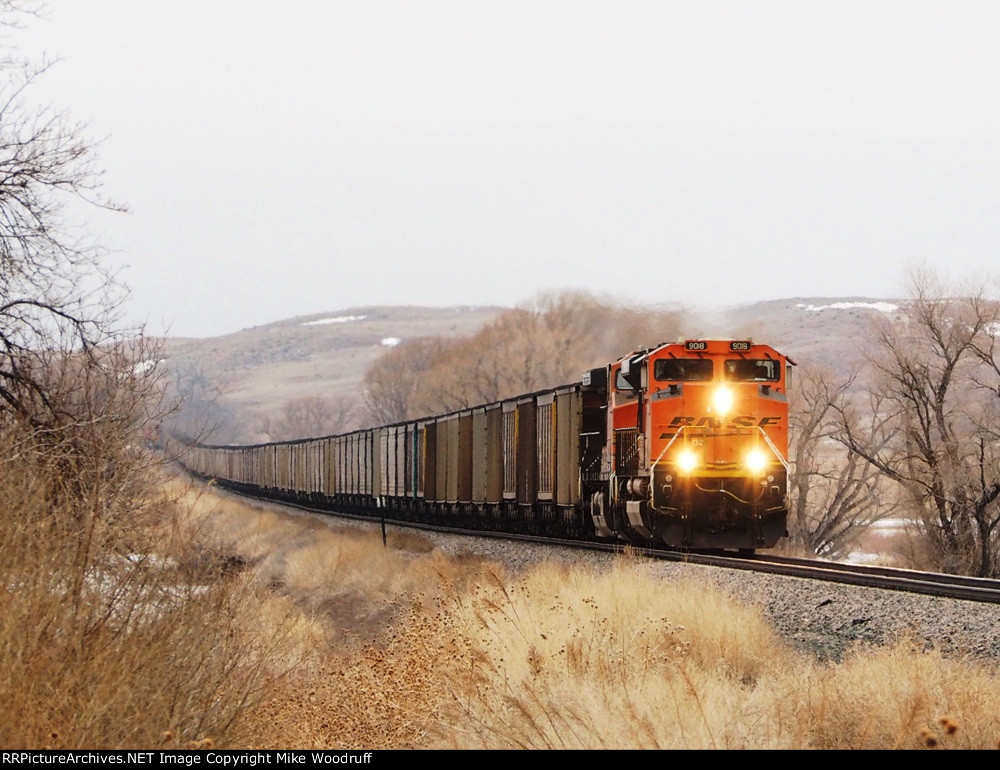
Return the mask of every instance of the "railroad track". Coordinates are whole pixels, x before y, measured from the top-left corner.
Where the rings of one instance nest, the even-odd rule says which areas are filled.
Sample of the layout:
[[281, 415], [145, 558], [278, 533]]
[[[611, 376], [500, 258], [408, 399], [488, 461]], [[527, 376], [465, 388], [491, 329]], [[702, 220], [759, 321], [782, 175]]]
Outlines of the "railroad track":
[[[859, 564], [831, 562], [815, 559], [805, 559], [764, 554], [760, 554], [749, 558], [750, 564], [761, 564], [768, 573], [779, 574], [930, 595], [986, 603], [1000, 603], [1000, 580]], [[738, 568], [755, 569], [752, 565]]]
[[464, 536], [488, 537], [612, 553], [623, 553], [627, 550], [647, 558], [751, 571], [810, 580], [818, 580], [949, 598], [971, 602], [1000, 604], [1000, 580], [886, 567], [781, 556], [770, 554], [736, 555], [728, 553], [693, 552], [634, 546], [616, 542], [574, 540], [476, 529], [460, 529], [311, 507], [307, 505], [265, 497], [252, 496], [224, 487], [220, 487], [230, 494], [316, 514], [383, 524], [383, 528], [389, 525]]

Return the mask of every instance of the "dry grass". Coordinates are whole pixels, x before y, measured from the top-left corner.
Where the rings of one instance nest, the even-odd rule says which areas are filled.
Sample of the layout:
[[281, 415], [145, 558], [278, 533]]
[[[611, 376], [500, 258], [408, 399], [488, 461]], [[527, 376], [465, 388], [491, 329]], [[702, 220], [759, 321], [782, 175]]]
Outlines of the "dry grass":
[[610, 570], [540, 566], [515, 577], [487, 561], [444, 557], [418, 535], [392, 535], [385, 549], [377, 531], [260, 511], [206, 494], [198, 497], [190, 524], [214, 547], [252, 561], [254, 578], [301, 613], [296, 639], [304, 654], [294, 672], [271, 685], [271, 698], [248, 715], [258, 726], [253, 747], [504, 748], [995, 748], [1000, 737], [1000, 672], [988, 666], [917, 649], [905, 640], [876, 651], [859, 651], [840, 665], [820, 664], [783, 646], [757, 609], [741, 605], [711, 586], [666, 582], [650, 575], [641, 562], [624, 556]]
[[[664, 582], [647, 577], [640, 565], [623, 562], [607, 573], [539, 567], [518, 581], [483, 586], [474, 596], [462, 598], [448, 622], [458, 632], [470, 632], [466, 678], [452, 688], [460, 713], [442, 733], [448, 744], [459, 747], [604, 748], [908, 748], [930, 745], [992, 749], [1000, 736], [1000, 674], [993, 668], [922, 651], [904, 641], [877, 651], [858, 652], [842, 665], [821, 665], [788, 649], [776, 638], [757, 610], [738, 605], [709, 586]], [[457, 682], [457, 671], [445, 679]]]
[[451, 593], [454, 586], [465, 586], [486, 562], [473, 558], [455, 560], [432, 548], [427, 540], [409, 531], [388, 533], [388, 548], [383, 548], [380, 532], [349, 525], [330, 527], [315, 518], [261, 510], [232, 499], [221, 499], [199, 487], [185, 490], [180, 498], [189, 513], [183, 523], [206, 551], [237, 558], [252, 566], [256, 581], [295, 602], [308, 616], [326, 621], [339, 637], [368, 642], [394, 627], [399, 612], [408, 612], [415, 597], [439, 599]]
[[455, 649], [451, 641], [438, 642], [445, 618], [443, 610], [456, 592], [467, 593], [490, 565], [477, 558], [451, 558], [432, 548], [425, 538], [410, 532], [390, 532], [384, 549], [380, 532], [348, 525], [331, 529], [312, 517], [274, 514], [194, 488], [183, 493], [188, 512], [184, 525], [208, 551], [237, 556], [249, 564], [256, 583], [297, 608], [299, 616], [294, 638], [316, 654], [302, 660], [294, 672], [271, 683], [271, 698], [256, 711], [256, 736], [252, 747], [427, 747], [429, 726], [446, 715], [454, 700], [438, 679], [454, 661]]
[[[218, 747], [243, 745], [250, 740], [252, 727], [244, 717], [264, 691], [267, 678], [290, 668], [302, 657], [290, 639], [291, 616], [275, 616], [270, 628], [256, 622], [262, 602], [274, 601], [249, 578], [205, 563], [175, 523], [172, 504], [140, 483], [140, 463], [133, 464], [123, 479], [108, 475], [108, 483], [82, 486], [65, 477], [65, 463], [53, 470], [44, 459], [5, 452], [0, 467], [0, 699], [5, 707], [0, 715], [0, 746], [7, 748], [141, 748], [193, 746], [207, 740]], [[201, 561], [201, 570], [188, 569]]]
[[[906, 640], [875, 651], [859, 650], [839, 665], [818, 663], [784, 646], [757, 609], [739, 603], [709, 585], [664, 581], [627, 554], [607, 569], [542, 565], [515, 576], [480, 558], [445, 556], [419, 534], [390, 531], [387, 548], [376, 529], [242, 505], [205, 488], [169, 483], [163, 496], [119, 495], [75, 501], [72, 517], [54, 514], [44, 501], [54, 499], [50, 476], [6, 463], [0, 470], [0, 579], [5, 611], [0, 616], [0, 693], [7, 707], [0, 719], [0, 745], [7, 747], [196, 747], [273, 748], [748, 748], [755, 749], [900, 748], [995, 748], [1000, 737], [1000, 671], [985, 665], [918, 649]], [[87, 518], [88, 505], [103, 516]]]

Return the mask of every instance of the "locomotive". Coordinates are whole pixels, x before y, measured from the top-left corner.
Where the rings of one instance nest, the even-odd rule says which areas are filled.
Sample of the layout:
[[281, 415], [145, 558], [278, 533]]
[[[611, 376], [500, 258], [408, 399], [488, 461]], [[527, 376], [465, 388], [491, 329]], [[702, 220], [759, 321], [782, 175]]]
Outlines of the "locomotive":
[[580, 381], [450, 413], [332, 436], [246, 446], [196, 445], [174, 449], [179, 461], [195, 474], [244, 494], [404, 523], [603, 540], [686, 549], [736, 549], [743, 552], [772, 547], [787, 534], [788, 436], [787, 385], [793, 361], [769, 346], [746, 339], [687, 339], [634, 352], [606, 366], [587, 371]]

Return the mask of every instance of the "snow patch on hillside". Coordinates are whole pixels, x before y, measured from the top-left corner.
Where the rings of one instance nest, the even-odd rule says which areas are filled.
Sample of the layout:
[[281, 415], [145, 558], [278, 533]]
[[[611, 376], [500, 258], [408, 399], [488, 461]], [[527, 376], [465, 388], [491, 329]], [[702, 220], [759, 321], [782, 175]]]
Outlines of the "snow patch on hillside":
[[368, 316], [364, 315], [347, 315], [321, 319], [305, 322], [301, 325], [309, 326], [316, 325], [322, 325], [338, 323], [344, 323], [363, 320]]
[[394, 347], [398, 345], [402, 342], [402, 339], [397, 337], [389, 337], [381, 339], [381, 345], [387, 347]]
[[141, 376], [147, 373], [156, 367], [164, 359], [153, 360], [153, 358], [136, 363], [133, 367], [133, 374], [136, 376]]
[[836, 302], [826, 305], [808, 305], [804, 303], [798, 303], [797, 307], [812, 311], [819, 311], [827, 309], [832, 309], [839, 310], [844, 309], [865, 308], [874, 310], [885, 313], [892, 313], [897, 311], [899, 307], [897, 304], [886, 302]]

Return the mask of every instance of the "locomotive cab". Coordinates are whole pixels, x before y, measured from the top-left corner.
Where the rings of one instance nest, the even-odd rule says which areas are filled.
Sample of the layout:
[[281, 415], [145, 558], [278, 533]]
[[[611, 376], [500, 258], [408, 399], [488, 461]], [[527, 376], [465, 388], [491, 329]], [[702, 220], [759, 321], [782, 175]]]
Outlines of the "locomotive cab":
[[794, 363], [771, 347], [746, 340], [688, 340], [632, 354], [610, 366], [609, 379], [610, 495], [616, 533], [629, 539], [655, 539], [672, 546], [695, 548], [734, 548], [744, 550], [772, 546], [786, 534], [788, 415], [786, 391], [787, 367]]

